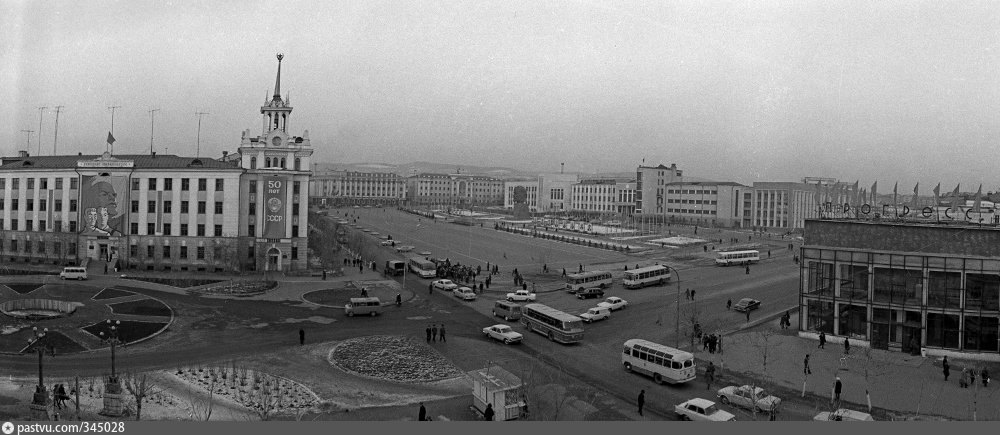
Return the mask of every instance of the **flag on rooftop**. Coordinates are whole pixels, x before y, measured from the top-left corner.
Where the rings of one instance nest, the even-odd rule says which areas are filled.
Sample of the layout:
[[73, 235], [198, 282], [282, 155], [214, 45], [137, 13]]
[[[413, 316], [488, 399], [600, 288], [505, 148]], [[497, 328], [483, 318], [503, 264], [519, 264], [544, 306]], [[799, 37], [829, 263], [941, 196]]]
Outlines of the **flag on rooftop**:
[[959, 196], [960, 184], [955, 186], [956, 187], [952, 193], [951, 196], [952, 197], [950, 206], [954, 209], [958, 207], [957, 206], [959, 201]]
[[914, 212], [915, 211], [920, 208], [919, 207], [918, 192], [919, 182], [914, 186], [913, 196], [911, 200], [911, 208]]
[[898, 199], [897, 201], [898, 195], [898, 183], [897, 181], [894, 185], [893, 194], [893, 202], [894, 208], [898, 203]]
[[980, 213], [982, 190], [982, 184], [981, 184], [978, 189], [975, 197], [975, 201], [973, 207], [974, 210], [978, 213]]
[[871, 193], [871, 203], [873, 206], [877, 204], [877, 180], [872, 184], [870, 195]]
[[107, 138], [107, 143], [113, 145], [113, 144], [115, 141], [115, 139], [113, 135], [109, 131]]
[[934, 196], [934, 206], [937, 206], [940, 195], [940, 181], [934, 189], [933, 188]]

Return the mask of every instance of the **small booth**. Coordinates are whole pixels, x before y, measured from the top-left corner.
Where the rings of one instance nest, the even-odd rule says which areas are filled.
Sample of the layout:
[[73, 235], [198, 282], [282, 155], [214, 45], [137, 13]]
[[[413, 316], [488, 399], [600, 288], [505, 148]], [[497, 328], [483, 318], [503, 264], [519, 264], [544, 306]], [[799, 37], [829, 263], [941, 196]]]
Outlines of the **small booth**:
[[488, 403], [492, 403], [495, 415], [494, 420], [501, 421], [517, 419], [525, 416], [524, 412], [526, 407], [524, 392], [525, 387], [520, 378], [496, 365], [468, 372], [473, 382], [473, 406], [481, 413], [485, 411]]

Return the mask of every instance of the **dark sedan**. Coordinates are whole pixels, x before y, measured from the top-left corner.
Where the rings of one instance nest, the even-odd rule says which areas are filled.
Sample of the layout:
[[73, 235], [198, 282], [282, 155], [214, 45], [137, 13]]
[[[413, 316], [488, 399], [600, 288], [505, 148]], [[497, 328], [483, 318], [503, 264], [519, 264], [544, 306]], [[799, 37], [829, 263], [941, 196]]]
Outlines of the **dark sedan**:
[[580, 291], [576, 293], [577, 298], [581, 299], [596, 298], [602, 298], [604, 295], [604, 291], [599, 288], [595, 287], [593, 288], [587, 288]]
[[746, 312], [761, 308], [760, 307], [761, 302], [759, 300], [748, 298], [741, 299], [737, 304], [736, 303], [733, 307], [734, 310], [740, 312]]

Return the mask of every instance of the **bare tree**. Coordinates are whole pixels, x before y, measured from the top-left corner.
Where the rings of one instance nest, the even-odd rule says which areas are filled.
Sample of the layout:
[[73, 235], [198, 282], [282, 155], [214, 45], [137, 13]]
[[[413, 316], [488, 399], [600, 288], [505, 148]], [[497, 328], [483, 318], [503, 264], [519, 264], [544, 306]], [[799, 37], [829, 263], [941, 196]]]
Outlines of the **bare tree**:
[[253, 371], [253, 384], [252, 389], [237, 389], [236, 400], [248, 409], [251, 416], [255, 417], [262, 421], [269, 421], [283, 406], [283, 397], [280, 379], [270, 375]]
[[189, 405], [189, 417], [196, 421], [208, 421], [211, 417], [214, 407], [214, 398], [215, 382], [213, 378], [208, 388], [209, 393], [207, 397], [204, 397], [193, 391], [189, 393], [188, 403]]
[[[775, 331], [770, 329], [751, 332], [747, 337], [748, 342], [754, 352], [754, 356], [761, 368], [760, 375], [750, 377], [751, 383], [750, 385], [752, 397], [756, 400], [756, 390], [759, 386], [762, 388], [770, 383], [770, 377], [768, 365], [776, 354], [776, 346], [779, 344], [774, 339]], [[756, 421], [759, 412], [764, 410], [759, 409], [755, 403], [751, 409], [753, 417]], [[772, 409], [765, 410], [773, 420], [776, 409]]]
[[882, 375], [887, 373], [884, 364], [874, 358], [875, 350], [870, 347], [866, 347], [861, 350], [860, 357], [855, 358], [862, 367], [862, 371], [864, 375], [866, 400], [869, 414], [872, 412], [872, 402], [870, 393], [872, 389], [872, 384], [875, 379], [879, 379]]
[[681, 306], [680, 311], [680, 315], [681, 331], [677, 331], [680, 335], [689, 337], [690, 345], [694, 351], [698, 349], [696, 342], [705, 332], [712, 329], [710, 322], [704, 324], [703, 313], [698, 303], [692, 301]]
[[163, 391], [155, 385], [146, 373], [137, 374], [130, 372], [126, 372], [123, 377], [123, 384], [134, 400], [136, 405], [136, 420], [141, 420], [141, 412], [143, 400], [147, 397]]

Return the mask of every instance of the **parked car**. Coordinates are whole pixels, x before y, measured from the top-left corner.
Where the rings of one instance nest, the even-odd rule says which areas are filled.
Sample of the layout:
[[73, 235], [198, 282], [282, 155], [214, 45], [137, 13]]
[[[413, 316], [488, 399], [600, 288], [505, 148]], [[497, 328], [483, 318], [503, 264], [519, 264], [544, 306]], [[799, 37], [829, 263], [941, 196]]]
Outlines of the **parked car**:
[[431, 282], [435, 289], [439, 289], [447, 291], [453, 290], [458, 288], [459, 286], [450, 280], [448, 279], [442, 279]]
[[521, 306], [515, 303], [502, 300], [494, 301], [494, 307], [492, 313], [495, 316], [503, 317], [506, 320], [518, 320], [521, 316]]
[[609, 297], [603, 302], [598, 303], [597, 307], [606, 307], [613, 311], [623, 309], [628, 305], [627, 301], [619, 297]]
[[674, 406], [675, 413], [680, 420], [697, 421], [735, 421], [735, 415], [719, 409], [714, 402], [700, 398], [694, 398]]
[[813, 419], [815, 421], [875, 421], [870, 414], [853, 410], [841, 408], [833, 412], [822, 412], [816, 415]]
[[759, 309], [761, 303], [759, 300], [748, 298], [742, 298], [738, 303], [733, 306], [733, 310], [740, 312], [753, 311], [751, 310]]
[[503, 324], [498, 324], [483, 329], [483, 332], [487, 337], [501, 341], [507, 344], [519, 342], [523, 341], [523, 335], [513, 330], [510, 326]]
[[467, 301], [474, 300], [478, 297], [476, 294], [471, 288], [462, 286], [464, 287], [459, 287], [453, 290], [453, 294], [457, 297]]
[[741, 386], [728, 386], [718, 390], [717, 395], [722, 404], [731, 404], [759, 412], [776, 410], [781, 403], [781, 399], [767, 394], [763, 388], [746, 385]]
[[580, 299], [599, 298], [604, 296], [604, 290], [596, 287], [586, 288], [576, 293], [577, 298]]
[[390, 246], [394, 243], [393, 240], [382, 240], [380, 243], [381, 246]]
[[374, 236], [378, 236], [381, 234], [378, 232], [373, 231], [369, 234], [371, 235]]
[[513, 302], [517, 302], [536, 301], [536, 294], [525, 290], [517, 290], [515, 293], [506, 293], [506, 300]]
[[411, 251], [415, 248], [414, 246], [406, 245], [397, 245], [396, 248], [397, 252], [407, 252]]
[[587, 312], [580, 314], [578, 317], [582, 318], [586, 323], [590, 323], [597, 320], [601, 320], [609, 318], [611, 314], [610, 308], [606, 307], [595, 307], [587, 310]]

